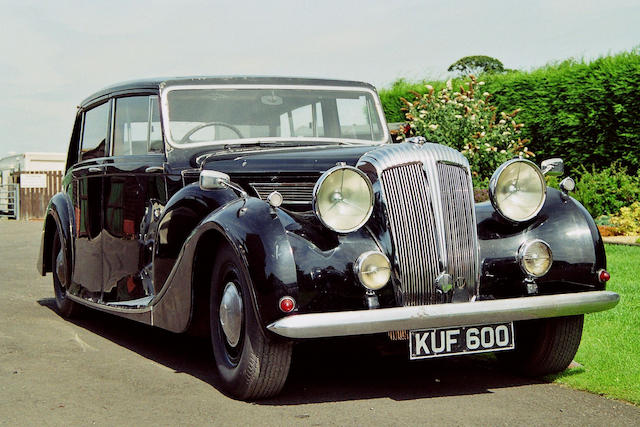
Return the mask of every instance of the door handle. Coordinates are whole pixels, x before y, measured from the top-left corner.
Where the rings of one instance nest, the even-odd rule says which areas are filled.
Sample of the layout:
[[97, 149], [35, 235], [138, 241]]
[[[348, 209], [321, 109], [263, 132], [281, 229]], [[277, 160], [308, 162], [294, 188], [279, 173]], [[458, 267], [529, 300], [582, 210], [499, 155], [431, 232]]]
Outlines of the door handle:
[[91, 173], [99, 173], [103, 171], [102, 167], [89, 167], [88, 172]]
[[151, 167], [147, 167], [145, 170], [146, 173], [150, 173], [163, 172], [164, 170], [163, 166], [149, 166]]

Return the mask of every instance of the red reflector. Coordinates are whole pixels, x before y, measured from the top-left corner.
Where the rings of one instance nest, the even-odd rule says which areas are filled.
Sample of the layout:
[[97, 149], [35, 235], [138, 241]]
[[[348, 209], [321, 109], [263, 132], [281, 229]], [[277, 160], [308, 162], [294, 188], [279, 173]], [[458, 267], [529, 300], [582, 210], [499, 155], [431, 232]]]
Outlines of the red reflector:
[[295, 307], [295, 301], [290, 297], [286, 296], [286, 297], [281, 298], [279, 304], [280, 310], [286, 313], [292, 312]]
[[602, 268], [599, 272], [598, 277], [601, 282], [606, 282], [610, 280], [610, 273], [603, 269]]

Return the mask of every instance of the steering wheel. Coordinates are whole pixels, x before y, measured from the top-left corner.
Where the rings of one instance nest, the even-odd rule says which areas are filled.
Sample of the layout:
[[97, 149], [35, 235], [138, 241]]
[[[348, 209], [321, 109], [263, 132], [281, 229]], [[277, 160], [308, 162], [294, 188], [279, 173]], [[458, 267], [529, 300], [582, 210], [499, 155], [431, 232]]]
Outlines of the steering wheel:
[[188, 143], [192, 135], [202, 129], [207, 127], [218, 126], [225, 127], [233, 131], [240, 139], [244, 138], [239, 129], [232, 125], [228, 123], [222, 122], [207, 122], [209, 123], [204, 123], [196, 126], [187, 132], [180, 141], [180, 143]]

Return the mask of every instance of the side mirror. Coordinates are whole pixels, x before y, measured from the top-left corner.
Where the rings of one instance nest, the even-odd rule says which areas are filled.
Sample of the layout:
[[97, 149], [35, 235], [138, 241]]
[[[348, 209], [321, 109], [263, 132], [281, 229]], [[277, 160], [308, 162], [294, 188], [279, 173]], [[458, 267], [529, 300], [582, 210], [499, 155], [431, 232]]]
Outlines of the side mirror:
[[545, 160], [541, 163], [541, 170], [543, 175], [558, 176], [563, 175], [564, 169], [563, 160], [560, 158], [553, 158]]
[[221, 172], [210, 170], [201, 170], [199, 177], [199, 185], [201, 189], [206, 190], [218, 189], [225, 188], [229, 186], [230, 179], [229, 175]]

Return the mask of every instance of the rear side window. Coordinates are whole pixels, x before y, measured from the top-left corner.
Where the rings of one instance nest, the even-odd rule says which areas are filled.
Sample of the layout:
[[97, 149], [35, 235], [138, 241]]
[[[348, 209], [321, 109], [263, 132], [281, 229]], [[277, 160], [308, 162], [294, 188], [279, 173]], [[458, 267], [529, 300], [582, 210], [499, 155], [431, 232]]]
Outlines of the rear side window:
[[109, 103], [104, 103], [90, 110], [85, 113], [81, 147], [79, 161], [102, 157], [105, 157], [105, 149], [107, 137], [107, 132], [109, 117]]
[[146, 154], [152, 152], [162, 152], [162, 138], [160, 128], [158, 101], [156, 96], [136, 96], [116, 99], [115, 110], [115, 120], [113, 132], [113, 156]]

